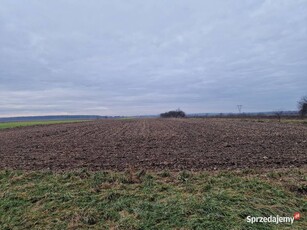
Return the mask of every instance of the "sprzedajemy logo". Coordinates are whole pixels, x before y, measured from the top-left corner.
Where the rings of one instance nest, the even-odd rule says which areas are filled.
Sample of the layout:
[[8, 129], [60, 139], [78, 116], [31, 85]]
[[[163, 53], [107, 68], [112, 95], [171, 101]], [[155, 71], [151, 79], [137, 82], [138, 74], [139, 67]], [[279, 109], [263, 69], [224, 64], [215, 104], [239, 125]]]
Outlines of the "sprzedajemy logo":
[[300, 218], [301, 217], [299, 212], [295, 212], [293, 216], [294, 217], [287, 217], [276, 215], [278, 216], [260, 217], [247, 216], [246, 219], [247, 222], [252, 224], [257, 223], [274, 223], [278, 224], [285, 223], [289, 223], [293, 224], [294, 220], [299, 220]]

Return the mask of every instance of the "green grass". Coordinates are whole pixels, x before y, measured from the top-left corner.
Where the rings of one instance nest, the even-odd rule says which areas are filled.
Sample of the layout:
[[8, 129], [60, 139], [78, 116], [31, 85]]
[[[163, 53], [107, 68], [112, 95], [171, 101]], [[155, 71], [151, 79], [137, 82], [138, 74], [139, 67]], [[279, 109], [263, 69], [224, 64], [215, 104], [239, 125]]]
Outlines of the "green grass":
[[[205, 172], [193, 173], [184, 171], [179, 173], [171, 172], [162, 172], [150, 173], [129, 171], [120, 173], [110, 172], [89, 172], [85, 170], [64, 173], [44, 172], [0, 171], [0, 229], [307, 229], [307, 201], [306, 197], [307, 187], [307, 171], [302, 169], [293, 169], [275, 172], [237, 171]], [[246, 216], [268, 216], [272, 215], [291, 216], [297, 211], [301, 213], [302, 217], [300, 221], [295, 221], [293, 225], [287, 224], [251, 224], [246, 222]]]
[[0, 123], [0, 129], [5, 129], [9, 128], [22, 127], [27, 126], [40, 125], [55, 124], [68, 123], [77, 122], [81, 122], [85, 120], [55, 120], [53, 121], [36, 121], [18, 122], [6, 122]]
[[255, 119], [247, 119], [245, 118], [241, 120], [243, 121], [250, 122], [250, 121], [260, 123], [271, 123], [288, 124], [292, 124], [303, 125], [307, 125], [307, 120], [305, 119], [293, 119], [283, 118], [279, 121], [276, 117], [276, 119], [261, 119], [263, 118]]
[[289, 119], [284, 119], [286, 120], [281, 120], [281, 122], [286, 123], [298, 124], [302, 124], [307, 125], [307, 120], [305, 119], [291, 119], [293, 120]]
[[307, 124], [307, 120], [303, 119], [281, 119], [280, 123], [281, 122], [283, 123], [298, 124]]

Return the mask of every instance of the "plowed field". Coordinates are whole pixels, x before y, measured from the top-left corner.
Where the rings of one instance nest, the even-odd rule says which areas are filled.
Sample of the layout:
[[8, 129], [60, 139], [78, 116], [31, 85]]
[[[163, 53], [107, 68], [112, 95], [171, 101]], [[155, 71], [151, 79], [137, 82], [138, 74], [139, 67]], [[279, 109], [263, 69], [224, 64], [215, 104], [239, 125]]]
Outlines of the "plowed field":
[[27, 127], [4, 130], [0, 130], [0, 169], [12, 169], [35, 170], [39, 169], [62, 170], [85, 168], [92, 170], [110, 169], [123, 170], [128, 168], [141, 169], [187, 169], [191, 170], [238, 168], [272, 168], [299, 167], [307, 165], [307, 126], [300, 124], [289, 124], [274, 122], [263, 123], [251, 121], [224, 119], [157, 119], [113, 120], [109, 119], [77, 123]]

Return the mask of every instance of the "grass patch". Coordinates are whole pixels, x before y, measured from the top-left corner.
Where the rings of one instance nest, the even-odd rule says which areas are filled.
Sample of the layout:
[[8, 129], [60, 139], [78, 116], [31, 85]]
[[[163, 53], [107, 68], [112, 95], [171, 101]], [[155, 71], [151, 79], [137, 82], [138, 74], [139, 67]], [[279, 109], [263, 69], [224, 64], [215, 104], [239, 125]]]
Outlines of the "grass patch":
[[0, 123], [0, 129], [14, 128], [19, 127], [29, 126], [40, 125], [57, 124], [67, 123], [82, 122], [86, 120], [55, 120], [53, 121], [36, 121], [18, 122], [6, 122]]
[[250, 120], [246, 119], [245, 121], [252, 121], [262, 123], [278, 123], [295, 124], [301, 124], [305, 125], [307, 124], [307, 120], [303, 119], [296, 119], [282, 118], [279, 123], [279, 120], [277, 119], [272, 118], [270, 119], [258, 119]]
[[[252, 170], [209, 172], [201, 172], [197, 173], [185, 171], [177, 173], [173, 172], [152, 173], [148, 172], [89, 172], [85, 170], [64, 173], [44, 172], [0, 171], [0, 223], [1, 229], [89, 229], [201, 229], [307, 229], [307, 201], [306, 197], [307, 171], [302, 169], [294, 169], [275, 172], [271, 171], [259, 173]], [[295, 221], [293, 225], [287, 224], [250, 224], [246, 222], [246, 216], [268, 216], [273, 215], [292, 216], [294, 212], [300, 212], [302, 216], [301, 220]]]

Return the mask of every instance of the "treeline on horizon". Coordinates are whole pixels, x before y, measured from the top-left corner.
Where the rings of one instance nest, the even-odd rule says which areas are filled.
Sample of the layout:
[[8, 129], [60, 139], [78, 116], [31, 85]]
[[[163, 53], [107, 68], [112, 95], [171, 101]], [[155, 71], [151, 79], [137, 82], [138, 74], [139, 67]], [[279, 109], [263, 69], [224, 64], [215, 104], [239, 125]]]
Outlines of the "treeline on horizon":
[[[0, 122], [36, 121], [65, 120], [84, 120], [107, 119], [111, 119], [130, 118], [134, 117], [135, 118], [155, 118], [159, 116], [163, 118], [172, 117], [202, 118], [206, 118], [223, 117], [227, 118], [228, 117], [245, 117], [266, 118], [270, 118], [276, 117], [275, 112], [269, 112], [243, 113], [245, 112], [239, 113], [195, 113], [187, 114], [182, 111], [178, 114], [177, 111], [168, 111], [170, 112], [163, 113], [159, 115], [150, 115], [128, 116], [111, 116], [89, 115], [63, 115], [55, 116], [57, 115], [49, 116], [38, 116], [8, 117], [0, 118]], [[300, 117], [300, 113], [297, 111], [282, 111], [281, 116], [285, 118], [289, 117], [290, 118]]]
[[304, 119], [304, 118], [307, 114], [307, 96], [303, 96], [298, 102], [298, 111], [283, 111], [281, 110], [269, 112], [247, 113], [241, 112], [242, 105], [240, 105], [239, 109], [239, 113], [214, 113], [216, 114], [209, 113], [199, 113], [186, 115], [182, 110], [178, 109], [176, 110], [163, 113], [160, 114], [160, 117], [165, 118], [171, 118], [192, 117], [229, 117], [233, 118], [238, 117], [245, 117], [266, 118], [270, 118], [277, 117], [280, 122], [281, 117], [286, 118], [300, 118]]
[[165, 118], [181, 118], [186, 117], [185, 111], [184, 113], [182, 110], [178, 109], [174, 111], [171, 111], [163, 113], [160, 114], [160, 117]]

